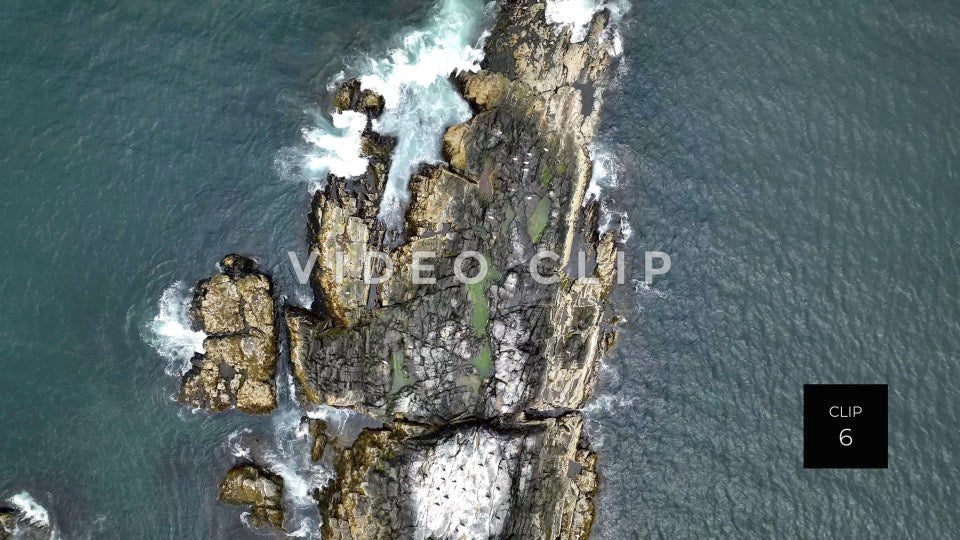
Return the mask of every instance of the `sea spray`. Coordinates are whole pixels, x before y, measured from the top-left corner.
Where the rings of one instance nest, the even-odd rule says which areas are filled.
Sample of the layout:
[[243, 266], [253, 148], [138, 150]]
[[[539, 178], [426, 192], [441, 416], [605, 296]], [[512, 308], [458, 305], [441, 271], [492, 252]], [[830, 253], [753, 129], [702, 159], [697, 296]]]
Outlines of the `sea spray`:
[[402, 214], [409, 198], [407, 183], [412, 172], [420, 162], [440, 162], [441, 137], [446, 127], [468, 120], [471, 115], [470, 108], [450, 81], [450, 75], [458, 71], [477, 71], [483, 56], [480, 46], [481, 24], [485, 17], [483, 3], [464, 0], [443, 0], [425, 29], [412, 31], [404, 36], [399, 45], [384, 58], [368, 60], [360, 78], [363, 87], [375, 89], [384, 96], [386, 104], [384, 114], [375, 124], [375, 130], [398, 137], [398, 141], [381, 204], [379, 218], [392, 228], [398, 228], [402, 221]]
[[195, 353], [204, 353], [203, 344], [206, 334], [192, 329], [189, 313], [189, 307], [192, 300], [192, 291], [183, 282], [177, 281], [163, 292], [159, 302], [158, 313], [148, 325], [144, 338], [167, 362], [165, 372], [172, 376], [180, 376], [190, 368], [190, 360]]
[[[403, 33], [387, 53], [347, 62], [347, 72], [359, 78], [363, 88], [378, 91], [385, 99], [384, 114], [373, 124], [376, 131], [398, 138], [379, 211], [379, 218], [390, 227], [399, 228], [409, 198], [407, 183], [417, 164], [441, 161], [441, 139], [445, 128], [471, 118], [470, 109], [449, 79], [457, 71], [477, 71], [483, 55], [481, 29], [493, 6], [470, 0], [441, 0], [423, 27]], [[293, 176], [308, 181], [313, 190], [323, 185], [328, 172], [339, 176], [355, 176], [365, 172], [366, 160], [360, 154], [359, 135], [365, 125], [363, 116], [350, 111], [329, 116], [314, 110], [307, 111], [314, 119], [314, 127], [302, 131], [305, 147], [282, 150], [276, 161], [279, 174], [285, 177]], [[331, 90], [345, 75], [340, 72], [331, 83]]]
[[39, 503], [25, 490], [6, 499], [6, 502], [16, 509], [19, 519], [38, 529], [42, 529], [49, 532], [52, 539], [61, 538], [55, 526], [51, 520], [48, 510]]
[[610, 47], [609, 52], [616, 57], [622, 52], [622, 41], [616, 27], [623, 14], [630, 9], [630, 3], [626, 0], [547, 0], [544, 14], [547, 22], [556, 26], [558, 30], [569, 29], [571, 33], [571, 42], [576, 43], [582, 42], [586, 38], [593, 16], [604, 8], [610, 12], [613, 24], [603, 39], [608, 40]]
[[366, 172], [367, 160], [360, 155], [361, 134], [367, 124], [365, 115], [352, 111], [335, 112], [329, 121], [321, 115], [315, 116], [316, 127], [302, 130], [303, 139], [315, 149], [306, 158], [305, 169], [308, 173], [308, 177], [316, 184], [320, 184], [328, 173], [343, 177], [357, 176]]

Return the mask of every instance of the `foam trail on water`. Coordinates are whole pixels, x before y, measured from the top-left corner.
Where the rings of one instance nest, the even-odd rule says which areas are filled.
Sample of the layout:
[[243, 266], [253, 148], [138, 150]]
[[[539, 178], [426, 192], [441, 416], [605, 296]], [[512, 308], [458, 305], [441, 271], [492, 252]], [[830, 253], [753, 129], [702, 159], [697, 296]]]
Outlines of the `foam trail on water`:
[[192, 298], [192, 291], [182, 282], [178, 281], [164, 291], [159, 302], [158, 313], [148, 325], [144, 339], [161, 355], [169, 362], [165, 370], [168, 375], [180, 376], [190, 368], [190, 360], [195, 353], [204, 353], [203, 342], [207, 336], [204, 332], [192, 330], [188, 311]]

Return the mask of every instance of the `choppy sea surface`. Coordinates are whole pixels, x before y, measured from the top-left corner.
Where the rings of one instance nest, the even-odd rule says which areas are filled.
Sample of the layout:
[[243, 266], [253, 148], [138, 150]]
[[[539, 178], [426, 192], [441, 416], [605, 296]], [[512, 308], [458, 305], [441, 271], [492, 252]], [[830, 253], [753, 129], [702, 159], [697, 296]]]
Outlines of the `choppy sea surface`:
[[[597, 537], [949, 537], [960, 531], [958, 453], [960, 331], [958, 212], [960, 208], [960, 6], [950, 2], [634, 1], [619, 17], [624, 53], [608, 97], [600, 144], [603, 196], [612, 212], [624, 212], [631, 227], [630, 260], [642, 265], [644, 249], [670, 253], [673, 270], [646, 288], [633, 281], [620, 292], [629, 308], [619, 348], [604, 362], [596, 399], [588, 406], [591, 438], [601, 454], [601, 495]], [[269, 417], [195, 413], [172, 402], [179, 372], [199, 342], [183, 320], [189, 290], [228, 251], [254, 255], [273, 273], [279, 292], [294, 304], [309, 301], [308, 291], [297, 283], [286, 251], [305, 253], [309, 188], [327, 169], [356, 167], [351, 118], [328, 115], [328, 85], [344, 76], [360, 76], [389, 90], [397, 104], [382, 128], [411, 136], [398, 166], [436, 157], [439, 135], [430, 133], [469, 114], [443, 77], [447, 65], [471, 66], [488, 12], [482, 3], [385, 1], [83, 2], [10, 0], [0, 14], [0, 485], [0, 499], [52, 524], [64, 538], [258, 536], [242, 523], [241, 509], [216, 503], [216, 485], [236, 458], [250, 453], [272, 463], [294, 487], [309, 486], [327, 474], [303, 460], [306, 439], [283, 376], [281, 411]], [[890, 458], [887, 470], [803, 470], [801, 385], [815, 383], [888, 383]], [[289, 530], [303, 535], [317, 523], [307, 501], [293, 496]], [[400, 205], [405, 199], [401, 181], [389, 192]]]

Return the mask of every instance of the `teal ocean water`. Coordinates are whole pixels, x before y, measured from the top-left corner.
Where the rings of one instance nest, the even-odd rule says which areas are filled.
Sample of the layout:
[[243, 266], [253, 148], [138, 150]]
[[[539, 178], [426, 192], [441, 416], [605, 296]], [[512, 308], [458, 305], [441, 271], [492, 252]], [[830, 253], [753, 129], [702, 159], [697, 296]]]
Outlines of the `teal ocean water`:
[[[671, 253], [674, 269], [651, 287], [620, 291], [631, 309], [620, 346], [605, 363], [596, 400], [589, 406], [591, 435], [601, 454], [602, 492], [597, 537], [948, 537], [960, 530], [958, 459], [960, 312], [957, 301], [960, 122], [960, 8], [949, 2], [634, 2], [621, 20], [624, 54], [602, 128], [611, 209], [624, 212], [634, 232], [628, 247], [637, 261], [648, 248]], [[194, 413], [172, 402], [179, 370], [197, 340], [183, 325], [182, 309], [191, 283], [212, 273], [220, 256], [231, 251], [254, 255], [273, 273], [279, 291], [292, 303], [309, 298], [288, 264], [287, 250], [305, 251], [305, 217], [314, 165], [350, 167], [350, 160], [326, 134], [348, 137], [324, 112], [328, 85], [340, 74], [377, 76], [397, 90], [396, 130], [428, 135], [403, 148], [408, 160], [431, 159], [430, 128], [455, 121], [464, 111], [442, 82], [406, 91], [400, 64], [431, 75], [442, 62], [468, 62], [486, 13], [480, 2], [299, 2], [11, 2], [0, 13], [0, 484], [0, 499], [41, 505], [64, 538], [182, 538], [262, 536], [241, 524], [240, 509], [216, 503], [216, 485], [239, 453], [262, 453], [296, 485], [307, 485], [326, 474], [300, 461], [299, 412], [287, 407], [269, 418]], [[801, 386], [809, 382], [890, 384], [890, 466], [889, 470], [802, 470]], [[307, 532], [317, 517], [294, 500], [289, 530]]]

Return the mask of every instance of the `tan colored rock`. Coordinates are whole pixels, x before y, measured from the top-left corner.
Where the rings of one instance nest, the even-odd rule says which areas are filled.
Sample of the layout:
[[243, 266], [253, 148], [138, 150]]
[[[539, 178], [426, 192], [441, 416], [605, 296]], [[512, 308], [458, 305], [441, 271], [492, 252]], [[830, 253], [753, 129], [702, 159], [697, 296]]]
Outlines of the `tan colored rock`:
[[11, 509], [0, 509], [0, 540], [11, 540], [16, 529], [17, 517], [16, 511]]
[[283, 484], [283, 479], [278, 475], [273, 474], [251, 465], [245, 465], [236, 467], [228, 471], [219, 488], [219, 498], [225, 503], [237, 505], [247, 505], [251, 506], [250, 523], [256, 527], [267, 525], [280, 529], [284, 528], [284, 510], [282, 502]]
[[276, 406], [275, 377], [278, 358], [277, 336], [275, 324], [275, 309], [270, 278], [257, 270], [255, 261], [236, 255], [228, 255], [220, 263], [222, 273], [198, 284], [192, 309], [193, 316], [200, 329], [207, 334], [204, 344], [204, 352], [193, 359], [194, 366], [183, 376], [179, 400], [195, 407], [218, 411], [234, 407], [245, 412], [260, 414], [269, 412]]
[[[570, 32], [545, 23], [542, 0], [499, 2], [495, 29], [487, 41], [482, 71], [457, 74], [456, 82], [475, 115], [443, 133], [442, 152], [448, 163], [421, 167], [413, 174], [403, 234], [391, 236], [374, 219], [384, 169], [353, 179], [332, 178], [316, 197], [310, 217], [312, 248], [326, 262], [336, 248], [353, 257], [388, 246], [395, 278], [378, 286], [362, 286], [358, 270], [331, 284], [329, 263], [314, 279], [318, 312], [289, 307], [285, 314], [290, 334], [293, 373], [308, 401], [357, 410], [386, 423], [384, 428], [364, 431], [352, 448], [334, 453], [338, 476], [318, 497], [327, 538], [466, 537], [586, 539], [592, 526], [597, 485], [596, 456], [585, 447], [580, 409], [591, 394], [598, 360], [615, 340], [606, 303], [615, 275], [618, 232], [598, 233], [597, 203], [584, 200], [592, 169], [589, 149], [596, 130], [606, 78], [611, 66], [607, 11], [598, 12], [583, 43], [570, 43]], [[453, 276], [455, 258], [465, 251], [476, 251], [491, 271], [479, 282], [467, 285]], [[433, 283], [412, 284], [414, 253], [432, 251]], [[528, 265], [533, 255], [547, 249], [560, 257], [541, 261], [536, 272], [555, 281], [537, 280]], [[586, 275], [575, 276], [576, 250], [585, 256]], [[470, 276], [480, 265], [474, 259], [465, 269]], [[377, 153], [382, 167], [390, 159]]]
[[463, 97], [469, 102], [481, 110], [485, 110], [501, 105], [510, 83], [509, 79], [501, 74], [482, 70], [478, 72], [461, 72], [457, 77]]
[[361, 88], [361, 82], [357, 79], [350, 79], [340, 84], [336, 90], [333, 98], [334, 108], [339, 112], [350, 110], [367, 114], [369, 118], [377, 118], [382, 114], [385, 104], [384, 98], [373, 90]]
[[467, 150], [464, 141], [464, 137], [468, 127], [464, 124], [457, 124], [447, 129], [443, 136], [443, 156], [449, 163], [452, 169], [456, 171], [465, 171], [467, 164]]

